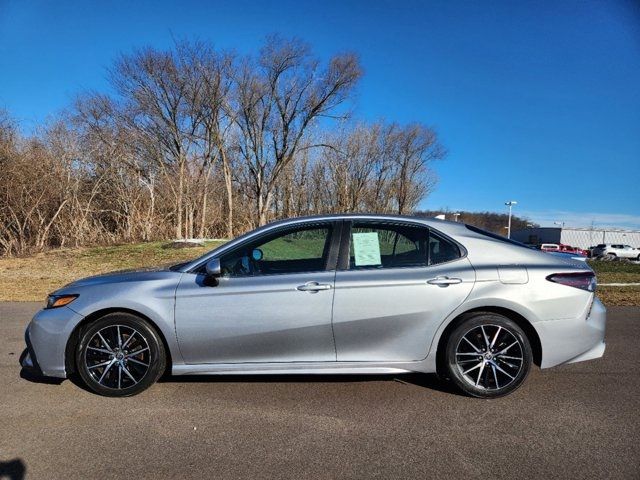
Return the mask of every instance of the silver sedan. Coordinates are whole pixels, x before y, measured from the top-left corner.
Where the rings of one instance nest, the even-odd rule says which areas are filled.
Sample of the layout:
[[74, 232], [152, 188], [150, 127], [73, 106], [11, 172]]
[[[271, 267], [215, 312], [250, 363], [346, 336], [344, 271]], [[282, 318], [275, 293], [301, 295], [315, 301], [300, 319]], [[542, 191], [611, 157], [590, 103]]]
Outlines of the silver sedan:
[[603, 356], [606, 311], [594, 294], [596, 283], [594, 272], [585, 263], [558, 258], [465, 224], [410, 217], [370, 215], [337, 215], [300, 218], [276, 222], [242, 236], [193, 261], [164, 269], [107, 274], [76, 281], [49, 295], [46, 307], [35, 315], [26, 332], [27, 347], [21, 359], [22, 366], [52, 377], [78, 376], [92, 391], [109, 396], [131, 396], [151, 386], [165, 371], [174, 374], [398, 374], [408, 372], [436, 373], [464, 392], [476, 397], [499, 397], [520, 387], [534, 363], [544, 368]]

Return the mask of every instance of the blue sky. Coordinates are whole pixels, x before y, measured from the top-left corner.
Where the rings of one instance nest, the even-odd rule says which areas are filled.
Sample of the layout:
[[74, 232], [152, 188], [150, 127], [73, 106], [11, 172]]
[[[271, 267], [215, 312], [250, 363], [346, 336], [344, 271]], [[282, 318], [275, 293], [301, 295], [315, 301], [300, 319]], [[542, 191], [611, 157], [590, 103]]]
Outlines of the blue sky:
[[548, 226], [559, 220], [571, 225], [640, 228], [640, 3], [636, 1], [457, 2], [451, 1], [232, 1], [45, 2], [0, 0], [0, 104], [17, 117], [26, 132], [69, 104], [77, 93], [87, 89], [108, 90], [104, 71], [118, 54], [145, 45], [170, 47], [174, 38], [197, 38], [210, 40], [219, 47], [244, 53], [256, 51], [266, 35], [273, 33], [304, 38], [322, 58], [344, 50], [359, 53], [365, 73], [355, 99], [355, 113], [365, 120], [387, 119], [403, 123], [419, 121], [435, 127], [450, 154], [435, 166], [440, 179], [436, 191], [420, 205], [428, 209], [505, 211], [506, 200], [518, 200], [514, 211]]

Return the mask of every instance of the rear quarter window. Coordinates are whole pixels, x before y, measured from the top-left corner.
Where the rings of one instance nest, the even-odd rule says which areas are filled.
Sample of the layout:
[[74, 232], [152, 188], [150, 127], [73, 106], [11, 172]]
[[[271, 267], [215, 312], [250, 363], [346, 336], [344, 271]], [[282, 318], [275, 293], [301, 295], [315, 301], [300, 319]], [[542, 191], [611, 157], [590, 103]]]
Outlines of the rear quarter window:
[[429, 258], [428, 265], [435, 265], [455, 260], [461, 257], [461, 252], [458, 246], [434, 232], [431, 230], [429, 237]]

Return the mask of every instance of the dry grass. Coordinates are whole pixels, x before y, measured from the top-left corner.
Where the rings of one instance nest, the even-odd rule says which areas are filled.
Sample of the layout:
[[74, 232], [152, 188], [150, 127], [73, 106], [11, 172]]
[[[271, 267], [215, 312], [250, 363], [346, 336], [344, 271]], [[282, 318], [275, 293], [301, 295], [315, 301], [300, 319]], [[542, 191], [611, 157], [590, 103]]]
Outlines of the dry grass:
[[640, 286], [616, 287], [608, 287], [598, 286], [597, 295], [606, 306], [640, 306]]
[[224, 242], [209, 242], [203, 247], [184, 248], [180, 249], [167, 248], [167, 242], [151, 242], [152, 243], [116, 245], [118, 246], [65, 249], [57, 249], [27, 257], [11, 258], [0, 258], [0, 301], [43, 301], [48, 293], [74, 280], [84, 277], [112, 271], [171, 264], [195, 258]]
[[[105, 272], [177, 263], [194, 258], [219, 245], [224, 242], [209, 242], [203, 247], [178, 249], [168, 248], [166, 242], [151, 242], [153, 243], [132, 244], [104, 247], [60, 249], [21, 258], [0, 258], [0, 301], [42, 301], [48, 293], [76, 279]], [[591, 261], [590, 264], [596, 272], [599, 283], [623, 283], [640, 282], [640, 265], [620, 262], [611, 262]], [[599, 286], [598, 295], [607, 306], [640, 306], [640, 287], [607, 287]]]
[[[640, 283], [640, 265], [626, 262], [609, 262], [593, 260], [588, 262], [596, 273], [599, 284], [608, 283]], [[640, 286], [624, 286], [610, 287], [599, 285], [596, 293], [606, 306], [640, 306]]]

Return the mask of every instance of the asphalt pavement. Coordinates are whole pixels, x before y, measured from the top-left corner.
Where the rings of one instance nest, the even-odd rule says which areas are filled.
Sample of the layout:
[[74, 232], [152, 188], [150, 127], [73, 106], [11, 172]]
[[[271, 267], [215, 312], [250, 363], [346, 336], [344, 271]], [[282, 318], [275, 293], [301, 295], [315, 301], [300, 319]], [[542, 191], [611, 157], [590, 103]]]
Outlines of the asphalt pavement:
[[640, 308], [610, 308], [607, 328], [607, 350], [603, 359], [544, 370], [534, 369], [523, 387], [510, 396], [495, 400], [479, 400], [457, 395], [431, 375], [382, 376], [327, 376], [177, 377], [161, 382], [139, 396], [125, 399], [102, 398], [65, 381], [22, 378], [18, 358], [23, 348], [23, 330], [40, 303], [0, 303], [0, 479], [25, 477], [37, 479], [141, 478], [319, 478], [457, 478], [461, 479], [542, 478], [640, 478]]

